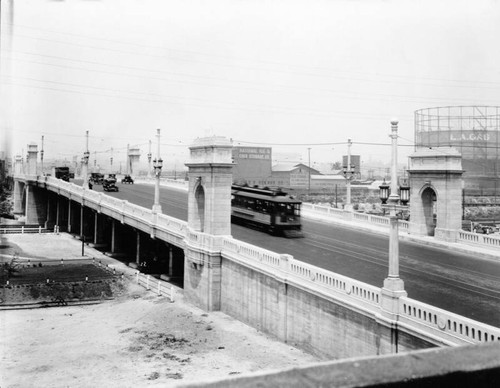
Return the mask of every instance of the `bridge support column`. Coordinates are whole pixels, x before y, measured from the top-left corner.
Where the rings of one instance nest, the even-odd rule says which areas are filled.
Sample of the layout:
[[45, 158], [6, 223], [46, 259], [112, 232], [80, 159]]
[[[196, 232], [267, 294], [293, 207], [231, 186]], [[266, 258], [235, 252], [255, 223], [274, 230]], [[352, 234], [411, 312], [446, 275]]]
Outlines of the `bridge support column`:
[[48, 192], [47, 199], [47, 215], [45, 223], [45, 228], [51, 230], [52, 230], [57, 223], [57, 210], [58, 210], [55, 204], [54, 203], [53, 196], [49, 193]]
[[23, 183], [15, 179], [14, 184], [14, 203], [13, 210], [14, 214], [21, 214], [24, 212], [23, 209], [23, 199], [25, 187], [26, 185]]
[[168, 247], [168, 266], [167, 264], [168, 271], [167, 275], [169, 276], [173, 276], [173, 248], [170, 244]]
[[56, 218], [55, 222], [57, 227], [59, 227], [60, 223], [60, 197], [58, 194], [56, 204]]
[[83, 204], [80, 208], [80, 236], [84, 236], [84, 207]]
[[141, 247], [141, 240], [140, 231], [136, 231], [136, 254], [135, 263], [137, 267], [140, 265]]
[[231, 225], [230, 221], [231, 211], [230, 205], [231, 199], [232, 169], [232, 144], [228, 139], [221, 137], [210, 137], [212, 138], [197, 139], [190, 149], [190, 162], [186, 164], [189, 168], [188, 215], [188, 231], [186, 239], [184, 270], [184, 286], [185, 294], [190, 301], [208, 311], [219, 310], [221, 305], [221, 252], [223, 237], [231, 234]]
[[37, 187], [27, 184], [26, 187], [26, 205], [25, 209], [26, 217], [26, 223], [29, 224], [44, 225], [47, 218], [47, 193], [43, 190], [37, 188]]
[[117, 252], [117, 245], [116, 226], [116, 221], [113, 219], [111, 223], [111, 254], [113, 254]]
[[72, 210], [72, 203], [71, 198], [68, 202], [68, 210], [67, 229], [68, 233], [71, 233], [72, 231], [72, 215], [73, 217]]

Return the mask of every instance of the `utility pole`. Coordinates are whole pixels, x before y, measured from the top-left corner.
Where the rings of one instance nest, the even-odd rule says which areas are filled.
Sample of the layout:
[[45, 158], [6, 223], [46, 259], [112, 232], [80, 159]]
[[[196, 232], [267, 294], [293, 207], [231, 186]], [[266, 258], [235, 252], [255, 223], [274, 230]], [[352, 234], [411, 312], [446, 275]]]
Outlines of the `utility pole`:
[[126, 163], [126, 173], [127, 175], [130, 174], [129, 169], [129, 144], [127, 144], [127, 148]]
[[352, 143], [351, 139], [348, 139], [348, 144], [347, 165], [343, 166], [343, 170], [344, 176], [346, 179], [346, 202], [345, 207], [347, 207], [350, 211], [351, 203], [351, 180], [352, 180], [354, 176], [354, 172], [352, 168], [351, 161], [351, 147]]
[[147, 177], [150, 178], [151, 178], [151, 162], [152, 158], [151, 147], [151, 140], [149, 140], [149, 151], [147, 155], [148, 163], [148, 172]]
[[41, 139], [41, 143], [42, 143], [40, 155], [41, 159], [41, 174], [43, 177], [44, 173], [44, 166], [43, 162], [44, 156], [44, 136], [42, 135]]
[[310, 196], [311, 192], [311, 170], [310, 153], [311, 149], [309, 146], [308, 151], [308, 193]]

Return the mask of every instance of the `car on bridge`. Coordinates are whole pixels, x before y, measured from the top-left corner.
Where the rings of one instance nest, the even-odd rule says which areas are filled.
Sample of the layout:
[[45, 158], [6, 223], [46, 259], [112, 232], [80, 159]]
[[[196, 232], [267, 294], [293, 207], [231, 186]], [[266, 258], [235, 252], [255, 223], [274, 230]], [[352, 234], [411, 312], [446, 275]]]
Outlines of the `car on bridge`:
[[133, 178], [129, 175], [125, 175], [123, 179], [122, 177], [121, 183], [124, 184], [133, 184], [134, 182]]
[[119, 191], [117, 186], [116, 185], [117, 180], [116, 178], [116, 174], [109, 174], [107, 178], [103, 180], [103, 190], [106, 191], [114, 191], [118, 192]]
[[89, 183], [90, 182], [97, 185], [102, 184], [103, 184], [104, 179], [104, 175], [100, 173], [91, 173], [91, 175], [89, 179]]

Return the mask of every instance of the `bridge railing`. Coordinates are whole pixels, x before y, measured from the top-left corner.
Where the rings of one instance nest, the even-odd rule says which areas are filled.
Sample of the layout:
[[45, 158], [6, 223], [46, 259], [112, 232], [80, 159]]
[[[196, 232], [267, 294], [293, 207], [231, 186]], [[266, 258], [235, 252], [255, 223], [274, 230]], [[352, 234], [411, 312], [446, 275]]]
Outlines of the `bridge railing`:
[[[302, 207], [303, 214], [307, 216], [308, 213], [312, 215], [317, 215], [332, 219], [337, 219], [371, 224], [389, 228], [389, 218], [384, 216], [380, 216], [372, 214], [353, 212], [341, 209], [334, 208], [323, 205], [317, 205], [303, 202]], [[408, 231], [408, 222], [403, 220], [398, 220], [402, 231]]]
[[438, 308], [403, 296], [400, 300], [399, 320], [404, 326], [415, 328], [422, 332], [426, 332], [439, 338], [446, 338], [447, 340], [457, 344], [470, 343], [476, 343], [500, 341], [500, 329]]
[[178, 219], [173, 217], [162, 214], [159, 214], [157, 220], [157, 227], [176, 232], [177, 234], [185, 236], [187, 232], [187, 222]]
[[125, 218], [131, 218], [167, 232], [177, 235], [186, 236], [187, 222], [162, 214], [158, 214], [158, 216], [154, 217], [152, 210], [131, 203], [102, 193], [87, 189], [77, 185], [53, 177], [43, 176], [35, 177], [39, 184], [43, 184], [51, 186], [59, 191], [65, 192], [71, 197], [80, 197], [85, 203], [90, 203], [117, 213], [121, 221]]
[[[180, 180], [168, 178], [161, 178], [160, 181], [160, 185], [165, 185], [171, 187], [176, 187], [184, 189], [187, 189], [189, 185], [189, 182], [185, 180]], [[143, 177], [135, 179], [135, 183], [148, 184], [155, 184], [156, 180], [155, 178], [146, 178]]]
[[249, 266], [268, 273], [273, 276], [280, 276], [286, 281], [303, 288], [314, 289], [326, 295], [332, 296], [367, 310], [374, 312], [378, 311], [380, 299], [380, 288], [358, 281], [295, 259], [290, 255], [280, 254], [231, 238], [224, 238], [222, 248], [222, 255], [244, 263]]
[[478, 244], [489, 247], [500, 248], [500, 236], [496, 235], [491, 235], [474, 233], [461, 230], [458, 237], [459, 241], [466, 243]]

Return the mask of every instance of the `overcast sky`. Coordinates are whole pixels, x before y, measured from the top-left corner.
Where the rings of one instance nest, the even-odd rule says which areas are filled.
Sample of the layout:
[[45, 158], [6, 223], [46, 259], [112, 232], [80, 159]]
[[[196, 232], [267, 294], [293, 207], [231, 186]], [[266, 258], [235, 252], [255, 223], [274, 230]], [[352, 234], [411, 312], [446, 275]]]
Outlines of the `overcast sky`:
[[410, 153], [414, 138], [414, 111], [422, 108], [453, 105], [500, 105], [500, 2], [491, 0], [460, 1], [348, 0], [215, 0], [205, 1], [183, 0], [14, 0], [13, 26], [6, 11], [9, 1], [2, 0], [2, 90], [10, 92], [11, 115], [2, 114], [2, 128], [12, 125], [11, 145], [13, 154], [25, 153], [27, 143], [44, 141], [45, 158], [80, 158], [85, 148], [85, 130], [90, 132], [89, 148], [92, 156], [96, 155], [100, 164], [108, 163], [111, 147], [117, 160], [124, 157], [127, 144], [140, 146], [145, 161], [150, 139], [156, 150], [156, 129], [161, 128], [162, 157], [169, 163], [184, 164], [188, 146], [197, 136], [218, 135], [232, 138], [236, 145], [272, 146], [275, 153], [288, 152], [290, 160], [306, 160], [310, 148], [312, 162], [337, 162], [347, 152], [346, 139], [352, 138], [352, 154], [361, 154], [365, 162], [372, 160], [387, 162], [391, 155], [389, 145], [390, 119], [399, 118], [400, 158]]

